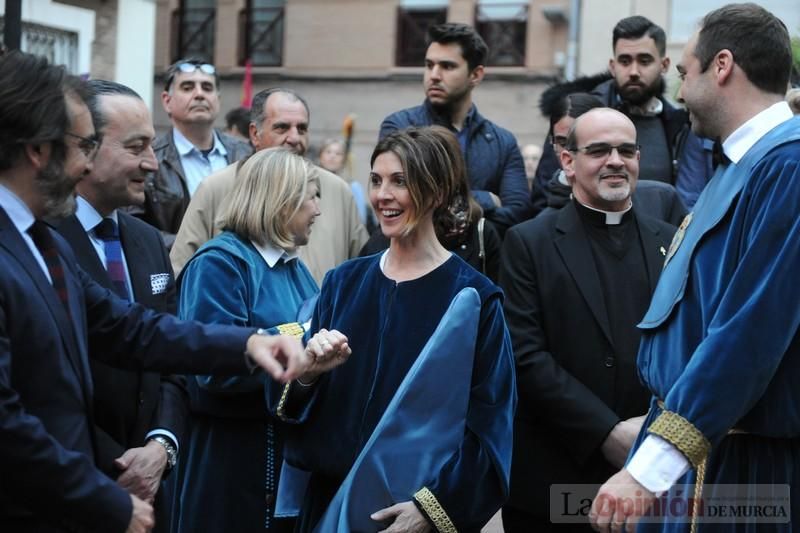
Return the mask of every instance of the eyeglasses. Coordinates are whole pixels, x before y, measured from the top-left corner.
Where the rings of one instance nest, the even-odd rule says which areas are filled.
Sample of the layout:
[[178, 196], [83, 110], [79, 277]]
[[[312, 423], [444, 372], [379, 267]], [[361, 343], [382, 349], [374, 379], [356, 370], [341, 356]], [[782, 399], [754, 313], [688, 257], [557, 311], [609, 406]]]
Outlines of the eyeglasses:
[[185, 73], [192, 73], [199, 69], [204, 73], [211, 75], [214, 75], [216, 71], [214, 66], [210, 64], [206, 63], [200, 63], [200, 64], [188, 62], [183, 62], [176, 65], [176, 70]]
[[616, 150], [620, 157], [627, 159], [631, 159], [635, 158], [639, 150], [639, 145], [632, 143], [624, 143], [617, 145], [613, 145], [606, 143], [594, 143], [583, 147], [573, 147], [568, 150], [572, 152], [582, 152], [590, 157], [601, 159], [610, 156], [613, 150]]
[[65, 136], [74, 138], [78, 140], [77, 146], [87, 158], [92, 159], [98, 150], [100, 142], [96, 137], [85, 137], [69, 132], [65, 132]]
[[214, 65], [206, 63], [188, 61], [175, 64], [174, 66], [169, 69], [167, 79], [165, 85], [165, 90], [168, 90], [172, 83], [176, 74], [179, 72], [184, 73], [192, 73], [198, 70], [209, 75], [215, 75], [216, 71]]

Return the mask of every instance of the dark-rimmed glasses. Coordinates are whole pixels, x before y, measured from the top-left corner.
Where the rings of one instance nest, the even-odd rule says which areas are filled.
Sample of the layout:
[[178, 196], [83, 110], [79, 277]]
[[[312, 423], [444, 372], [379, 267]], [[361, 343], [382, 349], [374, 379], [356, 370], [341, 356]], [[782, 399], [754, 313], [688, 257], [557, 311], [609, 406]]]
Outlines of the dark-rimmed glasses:
[[639, 150], [639, 145], [632, 143], [622, 143], [618, 145], [613, 145], [606, 143], [595, 143], [582, 147], [575, 147], [569, 148], [569, 152], [582, 152], [590, 157], [597, 158], [602, 158], [610, 156], [613, 150], [616, 150], [620, 157], [627, 159], [631, 159], [635, 158]]
[[77, 146], [88, 159], [92, 159], [98, 150], [100, 143], [99, 139], [95, 136], [91, 137], [85, 137], [69, 132], [65, 132], [65, 136], [74, 138], [78, 140]]

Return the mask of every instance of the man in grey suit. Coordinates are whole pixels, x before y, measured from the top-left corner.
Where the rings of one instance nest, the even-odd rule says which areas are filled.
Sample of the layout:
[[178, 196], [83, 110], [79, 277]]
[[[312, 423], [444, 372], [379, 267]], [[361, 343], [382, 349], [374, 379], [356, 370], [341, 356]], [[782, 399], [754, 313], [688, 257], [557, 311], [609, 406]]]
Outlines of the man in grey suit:
[[[129, 301], [134, 301], [159, 312], [176, 313], [176, 292], [173, 273], [162, 237], [157, 229], [118, 209], [130, 205], [141, 205], [144, 201], [144, 186], [147, 175], [158, 167], [152, 148], [154, 131], [149, 110], [139, 95], [124, 85], [102, 80], [88, 81], [90, 113], [101, 141], [92, 169], [77, 185], [77, 213], [58, 223], [58, 230], [71, 245], [81, 268], [98, 283]], [[168, 526], [169, 508], [160, 488], [160, 482], [175, 464], [185, 427], [188, 400], [184, 377], [142, 371], [130, 372], [114, 368], [98, 360], [90, 359], [91, 375], [93, 379], [97, 465], [109, 476], [141, 499], [154, 503], [157, 527]]]

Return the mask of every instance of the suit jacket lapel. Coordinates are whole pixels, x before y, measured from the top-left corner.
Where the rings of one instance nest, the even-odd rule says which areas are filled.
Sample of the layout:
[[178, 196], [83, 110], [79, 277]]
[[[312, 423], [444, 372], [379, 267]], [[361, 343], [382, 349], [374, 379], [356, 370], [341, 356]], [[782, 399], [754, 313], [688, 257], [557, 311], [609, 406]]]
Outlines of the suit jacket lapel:
[[[53, 318], [58, 326], [61, 338], [70, 363], [86, 394], [87, 376], [84, 370], [85, 366], [82, 362], [81, 352], [77, 342], [77, 334], [76, 327], [69, 318], [63, 305], [32, 253], [4, 210], [0, 207], [0, 246], [4, 247], [21, 265], [28, 274], [47, 306]], [[80, 290], [80, 283], [75, 279], [62, 254], [58, 254], [63, 265], [69, 298], [70, 311], [75, 319], [81, 325], [83, 310], [78, 304], [80, 296], [76, 292]]]
[[66, 219], [58, 225], [58, 230], [72, 246], [81, 267], [90, 277], [109, 290], [113, 290], [113, 286], [105, 268], [100, 259], [87, 233], [74, 214]]
[[559, 234], [555, 240], [555, 245], [561, 256], [565, 266], [574, 279], [588, 306], [608, 340], [613, 345], [609, 320], [599, 279], [591, 251], [589, 242], [574, 205], [570, 202], [561, 209], [556, 224], [556, 230]]

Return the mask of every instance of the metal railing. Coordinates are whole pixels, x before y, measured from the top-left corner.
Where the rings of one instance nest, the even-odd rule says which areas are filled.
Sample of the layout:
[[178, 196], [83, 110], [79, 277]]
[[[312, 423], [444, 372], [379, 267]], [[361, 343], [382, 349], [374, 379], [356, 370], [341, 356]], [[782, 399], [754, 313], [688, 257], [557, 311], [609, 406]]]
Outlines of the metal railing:
[[489, 54], [486, 65], [497, 66], [524, 66], [525, 60], [528, 13], [529, 6], [527, 2], [510, 2], [506, 3], [479, 4], [476, 6], [475, 23], [476, 29], [486, 42], [489, 48]]
[[427, 47], [427, 31], [431, 26], [445, 22], [447, 17], [447, 7], [416, 8], [412, 9], [399, 7], [397, 18], [397, 38], [395, 60], [396, 66], [423, 66]]
[[284, 22], [284, 8], [280, 7], [244, 8], [239, 14], [239, 64], [244, 65], [247, 59], [251, 60], [253, 66], [281, 66], [283, 62]]
[[173, 11], [172, 18], [172, 44], [171, 48], [173, 61], [186, 57], [195, 57], [213, 63], [214, 59], [215, 31], [216, 8], [184, 8]]
[[[25, 52], [40, 56], [46, 57], [50, 63], [65, 66], [68, 72], [75, 74], [83, 74], [78, 71], [78, 33], [58, 29], [38, 24], [23, 21], [21, 25], [21, 38], [20, 49]], [[0, 16], [0, 42], [2, 42], [5, 24], [4, 18]]]

